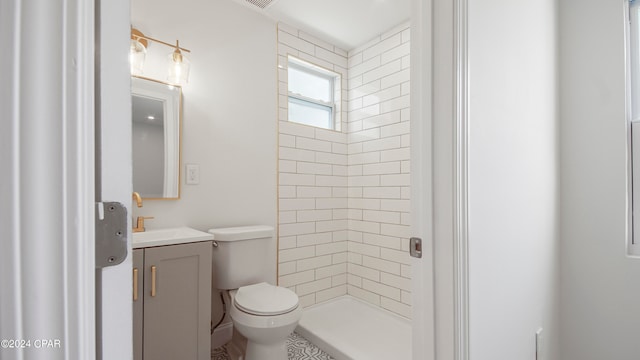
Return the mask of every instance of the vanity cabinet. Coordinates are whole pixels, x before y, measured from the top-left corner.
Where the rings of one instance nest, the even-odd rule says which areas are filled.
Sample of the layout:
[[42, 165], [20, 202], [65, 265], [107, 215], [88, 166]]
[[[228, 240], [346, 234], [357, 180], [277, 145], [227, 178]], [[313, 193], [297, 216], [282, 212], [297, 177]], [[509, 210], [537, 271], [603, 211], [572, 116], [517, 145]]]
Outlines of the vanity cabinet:
[[133, 250], [133, 320], [134, 360], [210, 360], [211, 291], [212, 258], [212, 242], [202, 242], [145, 248]]

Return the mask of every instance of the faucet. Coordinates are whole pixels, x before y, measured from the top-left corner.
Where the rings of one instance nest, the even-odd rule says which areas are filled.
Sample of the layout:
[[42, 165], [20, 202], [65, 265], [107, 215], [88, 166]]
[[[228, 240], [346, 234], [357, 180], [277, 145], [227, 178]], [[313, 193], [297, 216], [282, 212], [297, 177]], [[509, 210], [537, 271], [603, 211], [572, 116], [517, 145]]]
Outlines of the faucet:
[[136, 201], [137, 207], [140, 208], [143, 206], [142, 199], [139, 193], [137, 192], [133, 192], [132, 195], [132, 199]]
[[137, 216], [136, 227], [132, 229], [134, 233], [137, 232], [143, 232], [145, 231], [144, 222], [145, 219], [152, 219], [155, 217], [147, 217], [139, 216], [138, 218]]
[[[144, 222], [145, 219], [153, 219], [153, 217], [145, 217], [139, 216], [138, 218], [137, 216], [136, 226], [131, 230], [135, 233], [136, 232], [143, 232], [145, 231]], [[143, 206], [142, 199], [138, 192], [133, 192], [132, 195], [132, 199], [136, 201], [137, 207], [140, 208]]]

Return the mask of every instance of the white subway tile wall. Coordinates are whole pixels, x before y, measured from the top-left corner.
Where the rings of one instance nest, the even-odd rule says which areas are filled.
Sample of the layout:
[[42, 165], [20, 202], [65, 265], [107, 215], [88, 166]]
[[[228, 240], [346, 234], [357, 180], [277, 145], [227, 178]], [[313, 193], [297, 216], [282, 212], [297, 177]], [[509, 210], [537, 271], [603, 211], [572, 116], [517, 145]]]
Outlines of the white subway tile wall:
[[[409, 23], [404, 23], [349, 52], [345, 51], [281, 22], [278, 30], [279, 82], [279, 285], [291, 288], [300, 296], [303, 307], [346, 294], [352, 295], [405, 317], [411, 317], [411, 273], [408, 243], [410, 224], [410, 176], [409, 107], [410, 89], [409, 62], [410, 36]], [[287, 54], [342, 74], [342, 132], [287, 122]]]

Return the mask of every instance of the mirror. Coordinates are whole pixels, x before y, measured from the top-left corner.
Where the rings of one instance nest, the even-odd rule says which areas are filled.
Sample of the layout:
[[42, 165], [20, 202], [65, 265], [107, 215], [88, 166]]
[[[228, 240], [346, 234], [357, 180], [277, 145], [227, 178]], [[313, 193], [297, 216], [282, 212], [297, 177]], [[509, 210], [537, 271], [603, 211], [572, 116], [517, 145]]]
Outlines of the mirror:
[[182, 102], [182, 91], [181, 87], [146, 78], [132, 77], [132, 136], [133, 190], [137, 192], [145, 199], [180, 199], [180, 165]]

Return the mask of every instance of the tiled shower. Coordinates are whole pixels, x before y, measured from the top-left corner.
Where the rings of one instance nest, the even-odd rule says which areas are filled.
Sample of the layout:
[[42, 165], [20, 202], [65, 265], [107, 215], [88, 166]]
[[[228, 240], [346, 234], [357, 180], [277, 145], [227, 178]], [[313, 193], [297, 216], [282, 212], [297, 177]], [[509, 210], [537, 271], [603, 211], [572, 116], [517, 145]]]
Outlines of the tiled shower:
[[[279, 284], [291, 288], [300, 296], [302, 305], [307, 306], [348, 294], [408, 318], [411, 318], [411, 271], [408, 250], [410, 212], [410, 54], [409, 23], [404, 23], [348, 52], [285, 24], [280, 24], [278, 33], [279, 101], [279, 225], [278, 271]], [[287, 58], [288, 54], [340, 74], [342, 79], [341, 114], [341, 132], [287, 122]]]

